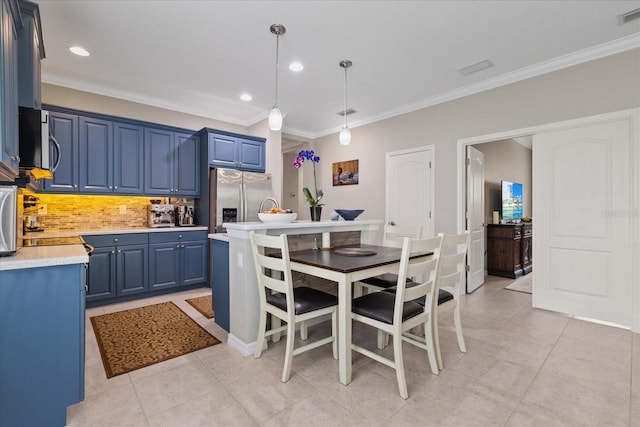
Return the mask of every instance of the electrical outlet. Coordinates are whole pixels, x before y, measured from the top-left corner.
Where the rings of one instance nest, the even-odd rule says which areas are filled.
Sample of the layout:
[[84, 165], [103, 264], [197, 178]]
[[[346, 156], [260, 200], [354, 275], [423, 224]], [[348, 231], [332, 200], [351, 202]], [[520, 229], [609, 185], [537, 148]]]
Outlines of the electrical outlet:
[[243, 266], [243, 255], [242, 253], [238, 253], [237, 256], [237, 267], [242, 268]]
[[119, 208], [119, 213], [122, 214], [126, 214], [127, 212], [127, 206], [125, 205], [120, 205]]
[[39, 210], [40, 211], [39, 214], [42, 215], [47, 215], [47, 205], [40, 205]]

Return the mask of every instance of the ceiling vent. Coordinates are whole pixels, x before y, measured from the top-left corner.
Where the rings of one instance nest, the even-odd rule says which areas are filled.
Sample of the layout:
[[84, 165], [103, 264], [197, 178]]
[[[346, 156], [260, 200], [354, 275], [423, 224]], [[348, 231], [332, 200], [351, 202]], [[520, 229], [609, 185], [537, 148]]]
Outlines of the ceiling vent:
[[633, 20], [640, 18], [640, 8], [634, 10], [632, 10], [623, 14], [619, 16], [619, 22], [620, 24], [624, 24]]
[[341, 116], [348, 115], [346, 116], [353, 114], [357, 112], [357, 111], [351, 108], [347, 108], [349, 109], [343, 110], [341, 111], [336, 113], [337, 115]]
[[487, 59], [479, 62], [457, 70], [461, 74], [464, 76], [467, 76], [489, 68], [494, 66], [493, 62]]

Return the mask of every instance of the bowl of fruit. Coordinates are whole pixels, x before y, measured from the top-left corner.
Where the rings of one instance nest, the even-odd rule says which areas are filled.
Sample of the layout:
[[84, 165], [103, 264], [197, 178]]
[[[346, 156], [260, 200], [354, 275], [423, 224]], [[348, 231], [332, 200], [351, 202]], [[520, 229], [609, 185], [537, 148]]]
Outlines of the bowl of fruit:
[[285, 210], [277, 208], [272, 208], [272, 209], [260, 212], [258, 214], [259, 219], [263, 222], [268, 223], [289, 223], [294, 221], [297, 217], [297, 213], [293, 213], [290, 209]]

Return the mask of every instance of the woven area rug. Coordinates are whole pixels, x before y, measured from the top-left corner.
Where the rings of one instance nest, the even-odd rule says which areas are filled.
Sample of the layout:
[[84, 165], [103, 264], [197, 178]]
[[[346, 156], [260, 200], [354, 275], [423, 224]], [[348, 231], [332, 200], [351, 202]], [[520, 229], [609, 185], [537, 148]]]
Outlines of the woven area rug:
[[199, 312], [207, 318], [210, 319], [214, 318], [215, 314], [212, 308], [212, 298], [211, 294], [206, 296], [198, 297], [184, 300], [192, 306]]
[[220, 341], [211, 335], [172, 302], [166, 302], [153, 305], [92, 317], [91, 320], [98, 344], [107, 378], [109, 378], [176, 357], [220, 343]]
[[525, 293], [532, 294], [532, 281], [533, 275], [531, 273], [525, 276], [522, 276], [512, 282], [503, 289], [521, 292]]

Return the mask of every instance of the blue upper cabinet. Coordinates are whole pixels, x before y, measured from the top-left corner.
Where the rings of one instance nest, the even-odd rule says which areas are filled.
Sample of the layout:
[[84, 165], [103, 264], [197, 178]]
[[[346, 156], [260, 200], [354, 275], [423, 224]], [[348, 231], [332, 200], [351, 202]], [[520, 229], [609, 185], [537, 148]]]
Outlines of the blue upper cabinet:
[[79, 117], [79, 125], [80, 185], [80, 192], [103, 193], [113, 193], [113, 122], [91, 118]]
[[45, 57], [45, 53], [38, 5], [29, 1], [19, 0], [20, 10], [23, 23], [23, 28], [18, 34], [19, 95], [19, 106], [41, 109], [41, 60]]
[[198, 167], [199, 161], [199, 145], [195, 136], [191, 134], [159, 129], [145, 128], [145, 194], [154, 195], [179, 196], [189, 196], [198, 197], [200, 192]]
[[0, 74], [1, 78], [0, 89], [0, 181], [12, 181], [18, 176], [19, 160], [18, 129], [18, 34], [20, 19], [18, 3], [14, 0], [2, 0], [0, 11], [0, 60]]
[[265, 139], [233, 134], [221, 134], [212, 132], [212, 130], [206, 128], [201, 131], [207, 139], [208, 155], [208, 159], [209, 167], [228, 168], [251, 171], [261, 172], [265, 172]]
[[78, 116], [70, 114], [51, 111], [49, 117], [49, 127], [50, 135], [57, 149], [51, 150], [51, 159], [52, 169], [55, 167], [52, 180], [45, 180], [44, 187], [45, 191], [71, 193], [78, 192], [79, 186], [79, 163]]
[[115, 122], [114, 127], [113, 174], [114, 178], [113, 185], [113, 192], [125, 194], [143, 194], [144, 190], [144, 131], [142, 127], [128, 124]]

